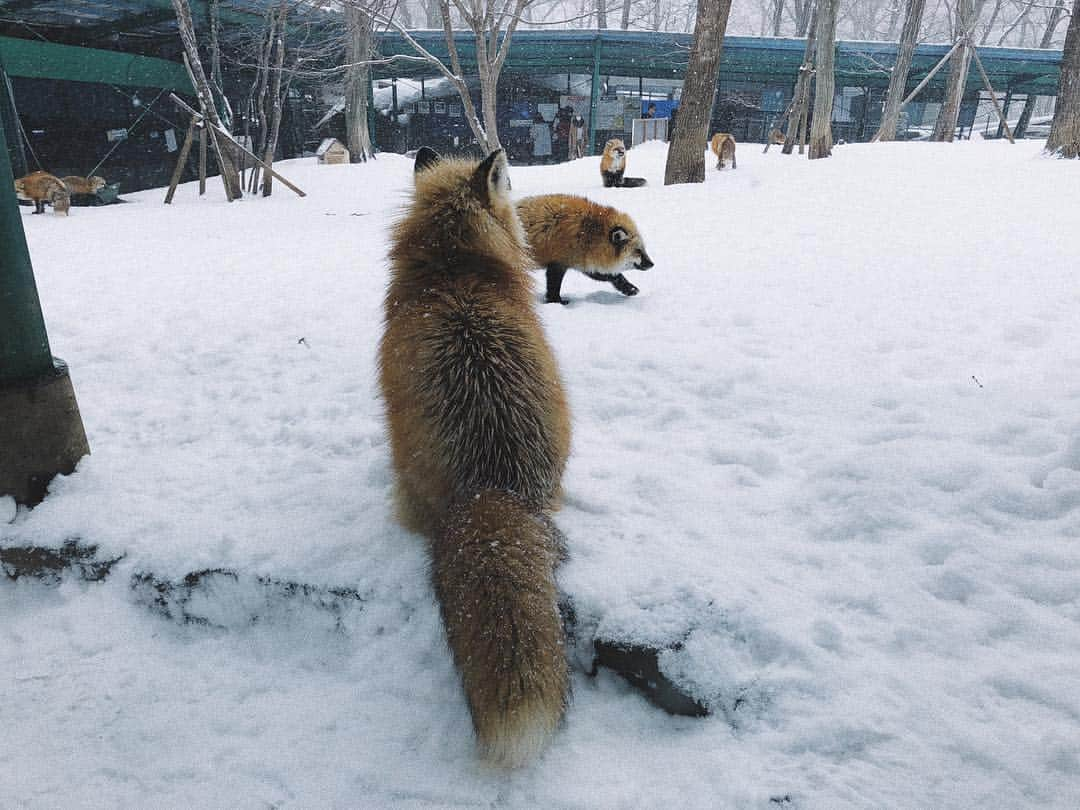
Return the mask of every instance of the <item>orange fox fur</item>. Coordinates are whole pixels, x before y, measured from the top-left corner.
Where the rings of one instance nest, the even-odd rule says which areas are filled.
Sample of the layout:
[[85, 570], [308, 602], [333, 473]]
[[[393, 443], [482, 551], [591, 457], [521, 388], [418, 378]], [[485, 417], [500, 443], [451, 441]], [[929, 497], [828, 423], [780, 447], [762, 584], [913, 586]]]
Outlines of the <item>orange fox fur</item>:
[[107, 184], [104, 178], [95, 175], [90, 177], [70, 176], [66, 176], [61, 179], [63, 183], [71, 194], [94, 194]]
[[736, 169], [736, 143], [734, 138], [731, 134], [725, 133], [717, 133], [712, 136], [711, 143], [711, 149], [717, 158], [717, 169], [721, 169], [725, 167], [725, 161], [730, 159], [732, 169]]
[[417, 156], [414, 194], [407, 213], [394, 227], [391, 252], [391, 278], [385, 301], [385, 329], [379, 349], [379, 377], [386, 408], [400, 522], [430, 540], [434, 586], [452, 653], [461, 677], [481, 753], [488, 762], [509, 768], [525, 763], [545, 745], [563, 717], [570, 687], [553, 570], [564, 554], [561, 536], [549, 517], [558, 506], [570, 439], [569, 410], [556, 365], [535, 310], [522, 229], [510, 197], [506, 158], [498, 151], [483, 162], [442, 158], [425, 148]]
[[51, 204], [56, 214], [68, 215], [70, 206], [70, 195], [64, 183], [58, 178], [44, 171], [37, 171], [13, 181], [17, 197], [34, 202], [35, 206], [35, 214], [44, 213], [45, 202]]
[[605, 187], [637, 187], [646, 185], [646, 180], [642, 178], [630, 177], [624, 177], [626, 166], [626, 147], [622, 139], [611, 139], [606, 142], [600, 165], [601, 176]]
[[647, 270], [653, 266], [640, 232], [630, 216], [614, 208], [593, 202], [583, 197], [561, 194], [552, 194], [523, 198], [516, 206], [526, 234], [530, 253], [536, 265], [547, 268], [547, 303], [565, 303], [560, 294], [562, 280], [568, 268], [574, 268], [597, 280], [609, 281], [624, 295], [635, 295], [639, 289], [624, 278], [623, 271], [630, 269]]

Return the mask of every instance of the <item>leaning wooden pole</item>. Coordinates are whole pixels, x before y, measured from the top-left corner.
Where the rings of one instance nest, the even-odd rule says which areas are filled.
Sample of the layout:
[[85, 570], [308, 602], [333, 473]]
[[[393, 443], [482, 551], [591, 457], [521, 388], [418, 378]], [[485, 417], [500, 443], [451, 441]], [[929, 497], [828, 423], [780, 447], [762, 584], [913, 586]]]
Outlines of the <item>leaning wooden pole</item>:
[[[201, 110], [201, 116], [216, 128], [220, 127], [220, 123], [211, 87], [200, 62], [189, 0], [171, 0], [177, 18], [178, 28], [184, 48], [184, 63], [189, 73]], [[216, 153], [223, 182], [226, 187], [226, 196], [231, 201], [242, 196], [242, 190], [237, 169], [230, 156], [219, 148]], [[213, 144], [217, 145], [216, 137]]]
[[[898, 113], [919, 94], [940, 70], [947, 64], [954, 53], [961, 46], [958, 40], [934, 67], [929, 72], [907, 97], [901, 101], [898, 109]], [[876, 142], [879, 138], [875, 135], [872, 141]]]
[[194, 134], [197, 123], [197, 118], [193, 118], [188, 128], [179, 156], [177, 163], [172, 176], [164, 202], [167, 205], [171, 204], [184, 169], [187, 163], [194, 138]]
[[976, 48], [972, 47], [972, 54], [977, 67], [985, 87], [989, 93], [995, 110], [996, 111], [1005, 134], [1010, 143], [1015, 143], [1013, 136], [1001, 107], [998, 102], [996, 95], [989, 78], [985, 70]]
[[[211, 135], [216, 139], [220, 138], [226, 145], [230, 146], [241, 154], [245, 155], [291, 190], [302, 197], [307, 196], [304, 192], [274, 170], [264, 162], [242, 146], [223, 128], [211, 126]], [[170, 94], [170, 98], [177, 106], [193, 115], [199, 115], [196, 111], [174, 94]]]

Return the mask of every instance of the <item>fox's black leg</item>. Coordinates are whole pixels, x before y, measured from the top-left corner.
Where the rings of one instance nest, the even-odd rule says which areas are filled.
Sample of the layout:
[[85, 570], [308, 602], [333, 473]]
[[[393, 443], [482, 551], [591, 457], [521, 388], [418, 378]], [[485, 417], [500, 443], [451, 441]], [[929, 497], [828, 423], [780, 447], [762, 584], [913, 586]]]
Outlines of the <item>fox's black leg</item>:
[[547, 266], [546, 273], [546, 303], [557, 303], [566, 304], [569, 302], [564, 299], [560, 295], [563, 278], [566, 272], [567, 268], [558, 264], [552, 263]]
[[617, 290], [624, 295], [631, 296], [638, 294], [639, 288], [627, 280], [624, 275], [620, 274], [608, 279]]
[[614, 275], [586, 272], [583, 274], [592, 279], [598, 281], [611, 283], [618, 291], [627, 296], [632, 296], [637, 294], [639, 290], [636, 286], [631, 283], [621, 274]]
[[34, 214], [44, 214], [44, 201], [35, 201], [35, 209]]

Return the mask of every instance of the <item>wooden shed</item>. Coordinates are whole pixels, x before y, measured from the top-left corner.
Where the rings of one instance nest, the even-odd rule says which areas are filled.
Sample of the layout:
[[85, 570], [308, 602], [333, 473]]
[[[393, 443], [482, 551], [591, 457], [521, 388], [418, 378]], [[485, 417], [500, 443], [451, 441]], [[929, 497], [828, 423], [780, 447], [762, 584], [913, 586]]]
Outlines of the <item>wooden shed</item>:
[[318, 148], [316, 154], [319, 164], [348, 164], [350, 161], [350, 154], [345, 145], [335, 138], [324, 138]]

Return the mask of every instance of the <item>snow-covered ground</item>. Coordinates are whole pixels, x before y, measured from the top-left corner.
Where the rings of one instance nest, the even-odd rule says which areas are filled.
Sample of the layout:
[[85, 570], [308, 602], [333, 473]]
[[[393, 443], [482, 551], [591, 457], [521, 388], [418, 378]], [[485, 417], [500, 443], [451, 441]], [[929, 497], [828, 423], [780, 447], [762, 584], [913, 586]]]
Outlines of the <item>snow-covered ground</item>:
[[[93, 454], [36, 509], [0, 526], [0, 545], [56, 545], [73, 536], [123, 558], [103, 584], [0, 582], [0, 806], [13, 807], [1077, 808], [1080, 798], [1080, 165], [1041, 158], [1038, 143], [842, 145], [831, 160], [813, 162], [741, 145], [738, 171], [708, 171], [706, 184], [663, 188], [663, 145], [632, 150], [629, 173], [649, 178], [647, 189], [602, 189], [595, 160], [511, 171], [515, 193], [578, 192], [629, 211], [643, 231], [656, 268], [632, 276], [642, 293], [632, 300], [575, 273], [563, 285], [572, 305], [541, 308], [571, 396], [575, 431], [560, 515], [573, 557], [560, 576], [581, 620], [573, 703], [553, 746], [531, 767], [506, 775], [476, 765], [469, 721], [427, 579], [423, 542], [392, 523], [388, 455], [374, 373], [389, 229], [411, 181], [411, 162], [390, 154], [361, 167], [284, 163], [280, 170], [309, 193], [226, 204], [218, 185], [201, 201], [190, 184], [165, 208], [160, 191], [131, 195], [127, 205], [24, 218], [54, 353], [69, 363]], [[287, 598], [263, 604], [258, 589], [208, 589], [209, 626], [185, 625], [148, 610], [130, 577], [139, 571], [174, 579], [207, 568], [357, 591], [361, 598], [335, 616]], [[664, 668], [715, 710], [709, 719], [671, 718], [609, 672], [587, 677], [587, 639], [593, 634], [685, 644], [665, 655]]]

